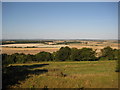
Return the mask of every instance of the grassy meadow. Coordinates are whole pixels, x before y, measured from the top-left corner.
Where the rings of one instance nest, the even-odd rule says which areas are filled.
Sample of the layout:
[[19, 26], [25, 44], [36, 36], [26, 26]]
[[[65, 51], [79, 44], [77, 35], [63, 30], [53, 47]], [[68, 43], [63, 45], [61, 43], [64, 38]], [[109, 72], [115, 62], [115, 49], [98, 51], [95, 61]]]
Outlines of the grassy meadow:
[[[21, 71], [19, 75], [15, 76], [16, 78], [17, 76], [17, 83], [11, 85], [7, 85], [11, 88], [118, 88], [118, 74], [119, 73], [115, 72], [117, 61], [113, 60], [114, 61], [92, 61], [68, 62], [46, 62], [36, 63], [16, 64], [12, 64], [8, 67], [20, 67]], [[22, 66], [23, 68], [23, 69], [21, 68]], [[13, 70], [16, 71], [18, 70]], [[11, 77], [12, 79], [12, 74]], [[28, 71], [25, 71], [26, 70]], [[25, 74], [26, 73], [28, 74]], [[20, 79], [21, 78], [23, 79]]]

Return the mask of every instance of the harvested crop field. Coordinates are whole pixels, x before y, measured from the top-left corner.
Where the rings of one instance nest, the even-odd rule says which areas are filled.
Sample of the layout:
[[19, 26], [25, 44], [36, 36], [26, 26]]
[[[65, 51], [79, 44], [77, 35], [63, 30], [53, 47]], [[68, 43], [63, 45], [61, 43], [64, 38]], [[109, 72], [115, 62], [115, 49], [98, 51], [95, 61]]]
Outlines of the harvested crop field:
[[37, 44], [32, 44], [28, 43], [30, 44], [11, 44], [1, 45], [2, 47], [2, 53], [11, 54], [18, 53], [31, 54], [35, 54], [43, 51], [50, 52], [54, 52], [58, 50], [59, 50], [60, 47], [64, 47], [69, 45], [53, 45], [39, 44], [41, 43]]
[[[60, 49], [60, 47], [46, 47], [32, 48], [18, 48], [6, 47], [2, 47], [2, 53], [10, 54], [17, 53], [21, 53], [30, 54], [34, 54], [38, 53], [42, 51], [51, 52], [51, 53], [56, 51]], [[97, 52], [101, 52], [99, 51], [105, 47], [106, 46], [84, 46], [76, 44], [77, 45], [67, 45], [71, 48], [79, 48], [80, 49], [85, 47], [88, 48], [92, 48], [93, 50], [97, 50]], [[110, 46], [114, 49], [118, 49], [118, 47], [116, 46]], [[62, 45], [61, 46], [62, 48]]]
[[[114, 49], [118, 49], [118, 45], [117, 41], [116, 43], [114, 43], [111, 41], [102, 42], [92, 41], [81, 41], [84, 43], [74, 43], [76, 42], [72, 43], [67, 43], [67, 45], [65, 44], [57, 44], [55, 43], [51, 44], [35, 43], [28, 43], [20, 44], [22, 43], [16, 44], [9, 44], [1, 45], [2, 49], [2, 53], [10, 54], [17, 53], [33, 54], [35, 54], [42, 51], [51, 52], [51, 53], [56, 51], [60, 49], [62, 47], [63, 47], [67, 46], [71, 48], [76, 48], [80, 49], [85, 47], [87, 48], [91, 48], [97, 52], [99, 53], [101, 49], [102, 49], [107, 46], [109, 46]], [[65, 42], [64, 40], [63, 42]]]
[[57, 48], [67, 46], [69, 45], [48, 45], [39, 43], [35, 44], [37, 43], [31, 43], [33, 44], [30, 43], [28, 44], [10, 44], [2, 45], [2, 47], [6, 47], [19, 48], [19, 47], [22, 48], [28, 47], [27, 48], [35, 47], [38, 48], [36, 47], [41, 48]]
[[2, 49], [2, 53], [11, 54], [18, 53], [31, 54], [35, 54], [41, 52], [41, 51], [52, 52], [59, 50], [59, 48], [9, 48], [3, 47]]

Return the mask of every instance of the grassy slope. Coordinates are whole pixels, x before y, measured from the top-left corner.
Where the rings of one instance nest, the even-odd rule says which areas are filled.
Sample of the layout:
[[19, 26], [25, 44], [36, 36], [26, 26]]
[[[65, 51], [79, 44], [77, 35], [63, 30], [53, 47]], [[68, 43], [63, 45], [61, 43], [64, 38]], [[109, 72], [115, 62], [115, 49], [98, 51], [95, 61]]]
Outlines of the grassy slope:
[[[118, 73], [115, 72], [116, 65], [116, 61], [91, 61], [93, 62], [87, 61], [83, 61], [79, 62], [47, 62], [35, 63], [38, 64], [50, 64], [42, 67], [32, 68], [35, 69], [46, 69], [49, 71], [43, 74], [38, 75], [32, 74], [30, 78], [28, 78], [24, 81], [20, 82], [22, 84], [15, 85], [11, 87], [17, 88], [15, 87], [28, 88], [45, 88], [43, 87], [52, 88], [83, 88], [81, 87], [88, 88], [117, 88], [118, 86]], [[62, 71], [62, 75], [61, 73]]]

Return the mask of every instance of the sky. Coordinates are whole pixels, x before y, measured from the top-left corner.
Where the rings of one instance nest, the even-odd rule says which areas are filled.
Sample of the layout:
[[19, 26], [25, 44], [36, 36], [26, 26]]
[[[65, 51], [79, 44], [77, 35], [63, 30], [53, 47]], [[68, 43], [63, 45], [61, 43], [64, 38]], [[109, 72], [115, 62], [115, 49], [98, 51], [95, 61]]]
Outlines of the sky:
[[2, 5], [2, 38], [5, 39], [117, 39], [118, 37], [118, 3], [116, 2], [3, 2]]
[[119, 0], [2, 0], [2, 2], [119, 2]]

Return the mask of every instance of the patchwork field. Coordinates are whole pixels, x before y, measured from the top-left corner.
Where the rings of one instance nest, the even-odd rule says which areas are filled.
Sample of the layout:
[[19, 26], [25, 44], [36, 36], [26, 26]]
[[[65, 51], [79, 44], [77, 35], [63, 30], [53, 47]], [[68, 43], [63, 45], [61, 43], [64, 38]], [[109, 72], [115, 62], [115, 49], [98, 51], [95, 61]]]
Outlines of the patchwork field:
[[66, 44], [56, 45], [49, 45], [38, 43], [34, 43], [30, 44], [32, 43], [22, 44], [9, 44], [1, 45], [2, 49], [2, 53], [12, 54], [15, 53], [21, 53], [30, 54], [34, 54], [38, 53], [42, 51], [50, 52], [54, 52], [58, 50], [62, 47], [69, 46], [67, 47], [74, 48], [78, 48], [80, 49], [84, 47], [89, 48], [93, 48], [91, 49], [96, 50], [98, 51], [95, 51], [99, 53], [101, 49], [102, 49], [107, 46], [109, 46], [114, 49], [118, 49], [118, 43], [113, 43], [109, 42], [101, 43], [103, 44], [93, 41], [89, 41], [89, 42], [88, 44], [82, 43], [75, 43], [64, 45]]
[[[14, 73], [16, 72], [18, 75], [13, 78], [11, 74], [10, 77], [11, 80], [16, 79], [16, 83], [13, 84], [8, 87], [15, 88], [117, 88], [118, 86], [118, 74], [119, 73], [115, 72], [116, 65], [116, 61], [82, 61], [80, 62], [46, 62], [27, 64], [12, 64], [11, 68], [14, 67]], [[17, 72], [17, 69], [21, 69], [19, 70]], [[13, 70], [12, 68], [11, 70]]]

